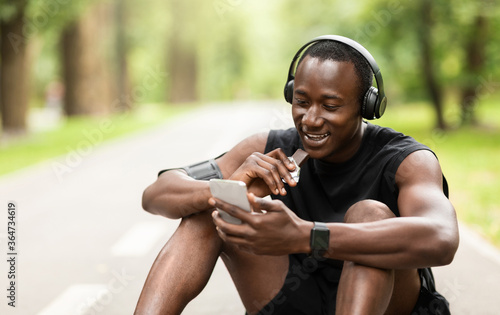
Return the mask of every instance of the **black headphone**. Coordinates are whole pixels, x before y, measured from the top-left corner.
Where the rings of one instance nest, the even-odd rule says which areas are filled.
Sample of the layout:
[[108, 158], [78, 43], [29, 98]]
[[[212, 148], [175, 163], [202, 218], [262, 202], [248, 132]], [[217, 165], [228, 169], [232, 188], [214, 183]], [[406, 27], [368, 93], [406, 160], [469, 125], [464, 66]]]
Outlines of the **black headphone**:
[[323, 35], [315, 38], [303, 45], [295, 55], [290, 66], [284, 92], [285, 100], [291, 104], [293, 100], [294, 80], [294, 72], [297, 61], [301, 55], [302, 52], [312, 44], [320, 41], [324, 41], [328, 40], [343, 43], [358, 51], [365, 59], [369, 64], [374, 74], [374, 75], [378, 89], [373, 86], [369, 88], [364, 97], [361, 112], [363, 118], [371, 120], [376, 118], [380, 118], [385, 112], [387, 101], [383, 87], [383, 79], [379, 68], [373, 57], [362, 45], [351, 39], [342, 36], [334, 35]]

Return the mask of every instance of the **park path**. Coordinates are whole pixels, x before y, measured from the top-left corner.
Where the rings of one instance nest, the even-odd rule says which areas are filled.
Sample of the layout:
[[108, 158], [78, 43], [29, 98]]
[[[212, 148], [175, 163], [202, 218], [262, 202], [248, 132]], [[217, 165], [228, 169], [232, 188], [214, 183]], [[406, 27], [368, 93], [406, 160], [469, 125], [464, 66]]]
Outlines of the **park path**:
[[[157, 253], [175, 230], [179, 222], [151, 215], [141, 210], [140, 200], [143, 189], [155, 180], [157, 171], [163, 168], [184, 165], [215, 156], [225, 151], [249, 134], [273, 128], [284, 128], [291, 126], [289, 106], [276, 102], [241, 102], [236, 104], [210, 105], [165, 122], [162, 126], [101, 144], [100, 135], [110, 128], [82, 130], [82, 138], [69, 147], [65, 155], [52, 160], [0, 178], [0, 268], [0, 287], [9, 289], [10, 257], [7, 242], [8, 203], [12, 201], [16, 207], [16, 242], [14, 267], [16, 278], [15, 288], [0, 297], [0, 314], [45, 315], [98, 314], [115, 315], [132, 314], [146, 276]], [[455, 260], [450, 266], [435, 268], [438, 288], [452, 303], [453, 314], [474, 314], [491, 315], [500, 313], [500, 255], [498, 251], [462, 224], [461, 244]], [[188, 306], [183, 314], [243, 314], [244, 310], [223, 264], [219, 262], [205, 290]], [[8, 306], [7, 294], [15, 293], [16, 308]]]

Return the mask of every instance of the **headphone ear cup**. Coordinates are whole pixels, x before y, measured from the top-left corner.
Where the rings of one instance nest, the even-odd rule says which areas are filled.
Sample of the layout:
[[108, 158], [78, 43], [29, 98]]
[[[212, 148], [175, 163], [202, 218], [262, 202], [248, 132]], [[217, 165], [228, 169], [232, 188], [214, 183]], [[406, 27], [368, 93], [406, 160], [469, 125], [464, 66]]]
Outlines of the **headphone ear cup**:
[[288, 103], [292, 104], [293, 98], [294, 82], [293, 78], [292, 80], [288, 81], [286, 85], [285, 84], [284, 95], [285, 99]]
[[[380, 118], [384, 113], [386, 108], [387, 103], [387, 99], [384, 95], [378, 102], [376, 110], [375, 115], [376, 118]], [[380, 97], [379, 95], [378, 97]]]
[[378, 93], [378, 89], [374, 87], [370, 87], [366, 93], [364, 99], [362, 106], [362, 112], [361, 110], [362, 117], [366, 119], [371, 120], [375, 119], [375, 113], [378, 113], [377, 105]]

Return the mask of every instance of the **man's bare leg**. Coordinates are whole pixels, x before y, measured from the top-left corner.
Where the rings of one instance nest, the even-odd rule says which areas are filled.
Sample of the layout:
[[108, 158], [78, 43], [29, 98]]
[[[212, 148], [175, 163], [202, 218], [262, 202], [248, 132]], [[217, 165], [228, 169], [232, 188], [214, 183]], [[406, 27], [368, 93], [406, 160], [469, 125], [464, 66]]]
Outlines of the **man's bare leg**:
[[255, 314], [270, 302], [279, 292], [283, 286], [286, 276], [288, 272], [289, 262], [288, 256], [260, 256], [251, 254], [238, 249], [234, 246], [228, 244], [224, 244], [221, 256], [231, 276], [246, 310], [250, 314]]
[[217, 234], [209, 211], [184, 218], [176, 231], [158, 255], [146, 280], [135, 311], [136, 315], [144, 315], [158, 314], [167, 315], [180, 314], [187, 304], [200, 293], [208, 281], [221, 251], [222, 241]]
[[250, 314], [255, 313], [267, 304], [279, 291], [283, 285], [288, 269], [288, 256], [258, 256], [244, 252], [233, 246], [223, 243], [217, 234], [211, 216], [208, 212], [192, 216], [183, 219], [177, 230], [161, 251], [154, 263], [148, 276], [135, 311], [135, 315], [152, 314], [158, 314], [167, 315], [180, 314], [187, 304], [198, 295], [205, 286], [209, 279], [219, 255], [221, 256], [233, 280], [245, 307]]
[[[360, 265], [355, 263], [345, 261], [338, 289], [336, 314], [340, 315], [345, 314], [353, 315], [360, 314], [410, 314], [418, 298], [420, 287], [420, 279], [416, 269], [408, 270], [387, 270]], [[345, 223], [353, 223], [370, 222], [394, 217], [394, 215], [387, 206], [379, 202], [370, 200], [366, 200], [357, 203], [350, 208], [345, 217]]]

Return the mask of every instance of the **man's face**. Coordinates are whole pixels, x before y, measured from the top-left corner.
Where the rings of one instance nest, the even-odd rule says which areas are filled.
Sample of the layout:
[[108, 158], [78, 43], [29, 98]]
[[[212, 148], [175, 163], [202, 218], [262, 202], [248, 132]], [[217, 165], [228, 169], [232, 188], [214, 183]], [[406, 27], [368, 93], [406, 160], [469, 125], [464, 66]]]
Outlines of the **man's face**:
[[296, 128], [298, 131], [305, 149], [311, 157], [333, 163], [339, 163], [344, 162], [354, 155], [360, 146], [364, 129], [361, 116], [357, 83], [358, 78], [352, 63], [327, 60], [322, 61], [314, 57], [306, 56], [297, 69], [294, 82], [294, 92], [292, 106], [292, 114]]

